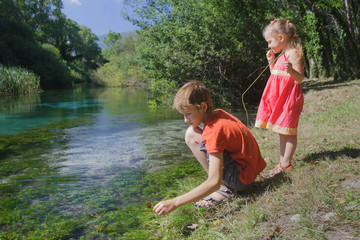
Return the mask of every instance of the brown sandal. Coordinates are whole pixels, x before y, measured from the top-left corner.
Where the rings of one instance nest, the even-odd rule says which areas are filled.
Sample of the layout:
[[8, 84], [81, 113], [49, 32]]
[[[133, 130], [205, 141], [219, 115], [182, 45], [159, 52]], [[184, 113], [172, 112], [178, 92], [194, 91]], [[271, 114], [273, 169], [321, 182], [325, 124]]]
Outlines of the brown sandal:
[[232, 198], [236, 195], [234, 191], [224, 186], [221, 186], [221, 188], [219, 190], [215, 191], [225, 197], [225, 199], [221, 199], [213, 197], [210, 195], [201, 200], [207, 202], [208, 205], [206, 206], [201, 206], [196, 203], [193, 205], [198, 208], [201, 207], [208, 207], [215, 206], [219, 204], [224, 201], [228, 200]]
[[287, 165], [289, 166], [283, 167], [280, 162], [279, 164], [275, 166], [276, 167], [269, 171], [270, 178], [271, 177], [273, 177], [283, 172], [292, 170], [293, 168], [291, 164]]

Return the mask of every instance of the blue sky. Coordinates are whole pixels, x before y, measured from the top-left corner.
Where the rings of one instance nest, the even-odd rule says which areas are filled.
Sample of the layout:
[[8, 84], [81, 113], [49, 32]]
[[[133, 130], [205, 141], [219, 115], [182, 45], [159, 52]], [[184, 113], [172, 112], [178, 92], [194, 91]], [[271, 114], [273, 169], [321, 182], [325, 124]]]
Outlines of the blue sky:
[[62, 11], [66, 16], [66, 17], [75, 21], [80, 25], [83, 25], [90, 28], [93, 33], [99, 36], [108, 33], [110, 29], [111, 31], [119, 33], [123, 32], [132, 31], [137, 28], [130, 22], [123, 19], [121, 15], [122, 11], [129, 9], [124, 3], [124, 0], [63, 0], [64, 7]]

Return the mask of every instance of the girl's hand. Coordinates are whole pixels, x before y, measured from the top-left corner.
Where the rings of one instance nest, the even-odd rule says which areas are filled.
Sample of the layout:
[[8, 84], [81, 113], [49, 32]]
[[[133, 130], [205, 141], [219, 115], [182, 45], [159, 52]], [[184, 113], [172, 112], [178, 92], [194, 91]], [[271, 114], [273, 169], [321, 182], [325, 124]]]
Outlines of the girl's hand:
[[285, 71], [290, 74], [294, 69], [293, 69], [292, 65], [293, 64], [287, 61], [285, 62], [284, 63]]
[[267, 59], [269, 63], [273, 62], [275, 58], [275, 54], [274, 50], [270, 49], [266, 54]]
[[153, 207], [153, 211], [157, 213], [159, 215], [165, 215], [171, 212], [177, 208], [174, 203], [174, 201], [173, 199], [169, 199], [171, 200], [162, 201], [157, 204]]

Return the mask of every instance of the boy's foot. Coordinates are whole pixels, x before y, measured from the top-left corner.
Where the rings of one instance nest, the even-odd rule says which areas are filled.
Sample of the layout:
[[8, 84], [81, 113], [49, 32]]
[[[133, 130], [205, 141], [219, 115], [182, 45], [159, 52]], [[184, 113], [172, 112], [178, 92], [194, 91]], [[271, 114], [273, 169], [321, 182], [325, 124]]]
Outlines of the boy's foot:
[[231, 190], [224, 186], [221, 186], [221, 188], [215, 192], [206, 197], [199, 201], [194, 204], [195, 207], [208, 207], [217, 205], [224, 201], [229, 199], [235, 196], [235, 193]]
[[279, 164], [274, 167], [276, 168], [273, 168], [273, 169], [269, 171], [269, 176], [272, 177], [273, 177], [285, 171], [289, 171], [293, 169], [292, 165], [291, 164], [287, 165], [289, 166], [283, 167], [280, 162]]

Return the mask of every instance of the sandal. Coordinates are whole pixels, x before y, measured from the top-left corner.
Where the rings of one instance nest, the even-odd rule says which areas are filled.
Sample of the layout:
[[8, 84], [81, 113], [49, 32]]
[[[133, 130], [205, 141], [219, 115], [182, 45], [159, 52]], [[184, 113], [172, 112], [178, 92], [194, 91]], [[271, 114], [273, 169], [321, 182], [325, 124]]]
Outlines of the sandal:
[[205, 201], [207, 204], [207, 206], [202, 206], [195, 203], [194, 206], [198, 208], [205, 207], [209, 207], [218, 205], [222, 202], [226, 200], [228, 200], [234, 197], [235, 195], [234, 191], [224, 186], [221, 186], [219, 190], [215, 191], [225, 197], [225, 199], [221, 199], [210, 195], [202, 199], [201, 201]]
[[283, 172], [292, 170], [293, 168], [291, 164], [287, 165], [289, 166], [283, 167], [280, 162], [279, 164], [275, 166], [276, 167], [269, 171], [270, 178], [271, 177], [273, 177]]

